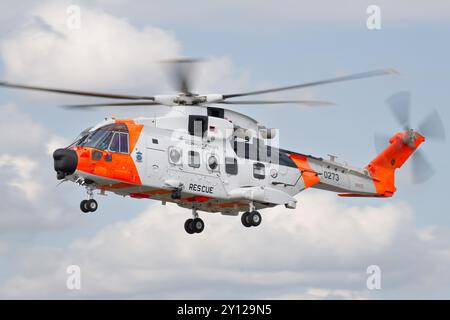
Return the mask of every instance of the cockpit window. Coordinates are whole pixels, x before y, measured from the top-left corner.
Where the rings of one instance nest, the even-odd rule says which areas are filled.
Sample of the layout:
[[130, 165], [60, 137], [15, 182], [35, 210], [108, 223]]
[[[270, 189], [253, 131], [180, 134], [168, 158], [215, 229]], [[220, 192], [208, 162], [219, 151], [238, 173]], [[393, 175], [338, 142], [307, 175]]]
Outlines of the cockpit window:
[[113, 132], [100, 129], [96, 131], [89, 135], [83, 144], [83, 146], [96, 148], [102, 150], [107, 149], [113, 135]]
[[87, 134], [73, 144], [73, 145], [78, 146], [90, 147], [95, 148], [101, 150], [109, 150], [113, 152], [119, 152], [128, 153], [128, 130], [126, 125], [121, 123], [117, 123], [113, 124], [107, 125]]
[[114, 133], [114, 135], [111, 142], [109, 150], [113, 152], [119, 152], [120, 150], [120, 133]]
[[129, 153], [128, 140], [129, 140], [128, 137], [129, 136], [128, 133], [120, 133], [120, 152], [123, 153]]

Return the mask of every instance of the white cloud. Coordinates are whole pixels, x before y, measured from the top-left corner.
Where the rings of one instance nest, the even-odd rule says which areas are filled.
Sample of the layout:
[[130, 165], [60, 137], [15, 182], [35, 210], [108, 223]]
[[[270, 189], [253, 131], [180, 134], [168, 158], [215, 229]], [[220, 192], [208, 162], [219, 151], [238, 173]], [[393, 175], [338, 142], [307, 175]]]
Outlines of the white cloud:
[[[137, 28], [129, 23], [126, 19], [117, 17], [89, 6], [81, 6], [81, 29], [72, 31], [66, 27], [67, 5], [57, 2], [48, 2], [44, 5], [40, 5], [28, 14], [29, 22], [18, 32], [10, 35], [0, 43], [0, 53], [5, 66], [5, 79], [30, 84], [47, 85], [56, 87], [81, 89], [95, 91], [104, 90], [121, 93], [139, 94], [161, 94], [174, 92], [175, 88], [168, 85], [170, 81], [167, 68], [161, 61], [181, 56], [182, 49], [173, 32], [152, 26]], [[248, 87], [248, 76], [238, 71], [227, 57], [212, 57], [200, 69], [195, 89], [202, 90], [242, 90]], [[42, 97], [41, 93], [32, 97]]]
[[33, 178], [33, 174], [38, 170], [38, 163], [29, 158], [25, 157], [17, 157], [11, 156], [7, 154], [0, 155], [0, 169], [5, 170], [11, 170], [16, 177], [6, 183], [10, 186], [17, 188], [17, 193], [23, 193], [26, 199], [32, 202], [36, 202], [40, 193], [43, 189], [41, 185]]
[[440, 243], [425, 241], [418, 235], [421, 230], [415, 226], [412, 209], [400, 204], [389, 204], [373, 207], [350, 206], [332, 195], [319, 192], [300, 194], [298, 208], [292, 212], [280, 207], [263, 211], [263, 224], [258, 228], [247, 229], [241, 226], [238, 218], [209, 214], [202, 214], [207, 226], [202, 235], [186, 235], [182, 225], [190, 212], [175, 206], [151, 206], [135, 219], [107, 226], [88, 239], [81, 238], [71, 244], [64, 253], [47, 254], [49, 263], [37, 273], [23, 272], [3, 283], [4, 297], [15, 297], [8, 288], [15, 288], [16, 296], [35, 297], [75, 296], [61, 285], [65, 280], [64, 270], [70, 264], [80, 265], [83, 276], [83, 288], [76, 296], [86, 297], [205, 298], [285, 298], [332, 299], [369, 298], [373, 295], [366, 287], [366, 267], [372, 264], [380, 265], [383, 275], [383, 291], [410, 286], [412, 278], [416, 289], [407, 293], [418, 298], [421, 289], [446, 285], [450, 279], [432, 272], [450, 266], [448, 253], [442, 253], [442, 243], [450, 240], [446, 234], [436, 235]]
[[65, 209], [65, 200], [53, 191], [56, 185], [52, 156], [48, 154], [46, 146], [47, 141], [61, 141], [61, 138], [52, 134], [41, 125], [33, 121], [29, 115], [22, 112], [16, 107], [10, 106], [0, 106], [0, 111], [3, 116], [0, 120], [0, 125], [3, 129], [0, 141], [0, 178], [0, 188], [2, 195], [2, 200], [0, 204], [0, 229], [3, 234], [21, 232], [34, 233], [50, 228], [61, 227], [73, 221]]
[[69, 143], [67, 139], [60, 137], [54, 136], [50, 138], [50, 139], [46, 145], [46, 150], [48, 155], [53, 155], [53, 152], [57, 149], [69, 145]]
[[2, 133], [0, 136], [0, 145], [2, 148], [2, 152], [14, 153], [26, 150], [32, 152], [38, 152], [41, 146], [41, 142], [45, 141], [46, 136], [48, 133], [44, 127], [33, 120], [29, 114], [21, 112], [14, 104], [0, 105], [2, 116], [0, 119], [0, 126], [2, 129]]
[[173, 34], [158, 28], [148, 27], [142, 30], [138, 30], [129, 24], [125, 19], [117, 18], [99, 10], [93, 10], [83, 7], [81, 29], [77, 30], [71, 30], [65, 25], [68, 17], [66, 12], [67, 6], [56, 2], [49, 2], [38, 7], [29, 15], [33, 17], [30, 23], [20, 31], [2, 42], [1, 49], [6, 71], [6, 78], [16, 81], [31, 83], [49, 84], [61, 87], [69, 86], [89, 89], [96, 88], [121, 88], [128, 89], [133, 88], [142, 89], [146, 87], [159, 87], [161, 74], [155, 62], [163, 58], [173, 57], [179, 55], [180, 47]]

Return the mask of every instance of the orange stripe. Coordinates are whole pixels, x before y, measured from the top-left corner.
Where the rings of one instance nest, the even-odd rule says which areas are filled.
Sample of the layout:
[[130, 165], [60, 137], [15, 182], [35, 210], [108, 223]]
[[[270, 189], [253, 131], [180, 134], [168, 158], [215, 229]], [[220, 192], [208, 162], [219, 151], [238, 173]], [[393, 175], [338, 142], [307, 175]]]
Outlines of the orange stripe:
[[319, 178], [317, 173], [313, 170], [307, 160], [307, 157], [303, 155], [293, 154], [289, 154], [290, 157], [294, 162], [300, 171], [301, 171], [305, 186], [307, 188], [312, 186], [320, 182], [320, 178]]

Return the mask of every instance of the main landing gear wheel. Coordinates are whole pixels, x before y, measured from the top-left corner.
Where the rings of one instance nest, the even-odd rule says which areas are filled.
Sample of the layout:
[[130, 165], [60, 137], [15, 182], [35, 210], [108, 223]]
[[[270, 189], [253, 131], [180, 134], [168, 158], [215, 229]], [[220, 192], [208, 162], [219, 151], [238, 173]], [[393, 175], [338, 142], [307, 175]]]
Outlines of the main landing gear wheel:
[[86, 205], [88, 200], [83, 200], [82, 202], [81, 200], [80, 207], [81, 211], [84, 213], [88, 213], [89, 211], [89, 210]]
[[256, 227], [260, 225], [262, 221], [262, 218], [259, 212], [257, 211], [253, 211], [249, 214], [248, 219], [252, 226]]
[[187, 219], [185, 222], [184, 226], [185, 230], [188, 234], [193, 234], [195, 232], [193, 228], [193, 219]]
[[260, 225], [262, 221], [262, 218], [259, 212], [257, 211], [253, 211], [251, 212], [244, 212], [246, 213], [242, 214], [241, 219], [242, 224], [246, 227], [250, 227], [252, 226], [256, 227]]
[[204, 225], [205, 227], [203, 220], [199, 218], [194, 218], [196, 219], [190, 219], [186, 220], [184, 227], [185, 227], [185, 231], [189, 234], [200, 233], [204, 230]]
[[95, 212], [98, 208], [98, 204], [96, 200], [92, 199], [88, 200], [85, 200], [81, 201], [80, 206], [81, 211], [85, 213], [91, 212]]
[[250, 222], [249, 217], [250, 213], [248, 212], [246, 212], [242, 214], [241, 219], [242, 224], [246, 227], [247, 227], [247, 228], [252, 226]]

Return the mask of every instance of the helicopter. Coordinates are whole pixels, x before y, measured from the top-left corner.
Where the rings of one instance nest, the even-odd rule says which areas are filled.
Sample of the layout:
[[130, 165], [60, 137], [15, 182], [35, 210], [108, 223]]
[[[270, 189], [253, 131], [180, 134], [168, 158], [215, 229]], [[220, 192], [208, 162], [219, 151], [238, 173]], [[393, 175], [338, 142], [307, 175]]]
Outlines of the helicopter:
[[80, 208], [83, 213], [95, 212], [99, 207], [94, 194], [95, 190], [103, 195], [108, 192], [137, 199], [154, 199], [164, 204], [171, 202], [192, 211], [192, 218], [185, 220], [184, 229], [189, 234], [201, 233], [206, 226], [199, 215], [199, 211], [237, 216], [241, 213], [241, 223], [247, 228], [260, 226], [262, 219], [260, 210], [281, 205], [288, 209], [296, 209], [297, 201], [295, 195], [309, 188], [314, 188], [337, 193], [340, 197], [366, 197], [383, 198], [392, 197], [396, 191], [395, 182], [395, 173], [414, 153], [413, 170], [419, 183], [432, 176], [432, 169], [428, 161], [417, 149], [425, 141], [425, 137], [442, 140], [446, 137], [440, 116], [435, 112], [426, 118], [416, 132], [409, 124], [410, 93], [406, 92], [396, 93], [386, 101], [403, 130], [388, 138], [378, 139], [379, 154], [363, 168], [354, 167], [346, 163], [337, 162], [335, 155], [327, 159], [279, 148], [277, 144], [278, 130], [261, 125], [258, 121], [242, 113], [224, 107], [228, 105], [283, 104], [301, 104], [309, 106], [331, 105], [325, 101], [303, 100], [235, 100], [237, 98], [305, 88], [334, 83], [395, 74], [394, 69], [382, 69], [289, 86], [246, 92], [226, 94], [200, 94], [192, 91], [192, 67], [197, 61], [193, 59], [179, 59], [170, 61], [174, 71], [176, 87], [179, 93], [171, 95], [129, 95], [60, 89], [20, 84], [0, 81], [2, 87], [53, 93], [113, 99], [122, 101], [72, 105], [66, 107], [74, 109], [117, 106], [170, 106], [170, 111], [163, 116], [128, 119], [107, 118], [94, 126], [83, 131], [70, 146], [57, 149], [53, 154], [54, 166], [58, 180], [73, 182], [86, 189], [86, 199], [81, 201]]

